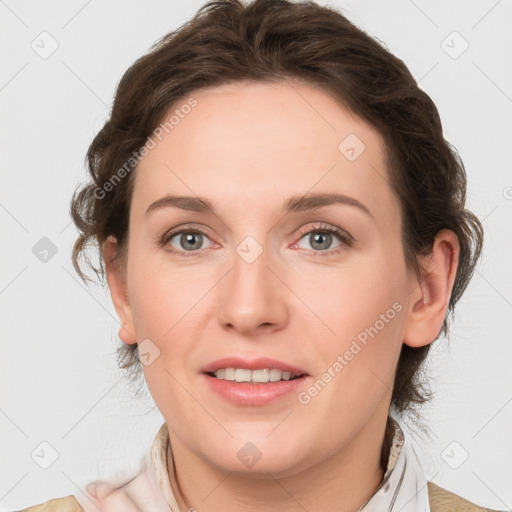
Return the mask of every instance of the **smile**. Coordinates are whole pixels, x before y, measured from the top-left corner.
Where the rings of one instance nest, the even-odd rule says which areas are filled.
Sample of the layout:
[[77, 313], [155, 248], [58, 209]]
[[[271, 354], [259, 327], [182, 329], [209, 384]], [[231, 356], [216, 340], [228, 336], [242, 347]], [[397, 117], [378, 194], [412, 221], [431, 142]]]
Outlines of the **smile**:
[[253, 370], [241, 368], [222, 368], [208, 374], [215, 377], [218, 379], [229, 381], [235, 381], [238, 383], [246, 382], [259, 383], [263, 383], [294, 380], [302, 375], [297, 375], [290, 372], [279, 369], [271, 368], [273, 369], [266, 368]]

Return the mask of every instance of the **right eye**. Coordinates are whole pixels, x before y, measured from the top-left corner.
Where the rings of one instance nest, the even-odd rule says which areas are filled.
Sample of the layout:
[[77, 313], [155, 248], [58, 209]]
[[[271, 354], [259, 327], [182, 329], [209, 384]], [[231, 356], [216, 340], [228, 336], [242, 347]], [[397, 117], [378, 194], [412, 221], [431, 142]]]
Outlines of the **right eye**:
[[178, 253], [190, 253], [194, 254], [203, 249], [203, 243], [209, 239], [205, 233], [197, 228], [191, 229], [192, 228], [187, 229], [174, 230], [166, 233], [161, 240], [161, 246], [170, 246], [171, 252]]

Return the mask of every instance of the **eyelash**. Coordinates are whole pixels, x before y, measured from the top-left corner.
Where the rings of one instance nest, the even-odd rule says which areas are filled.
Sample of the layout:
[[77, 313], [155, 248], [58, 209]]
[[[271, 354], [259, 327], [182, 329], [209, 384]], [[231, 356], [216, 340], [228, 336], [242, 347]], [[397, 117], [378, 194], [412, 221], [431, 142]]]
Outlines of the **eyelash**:
[[[343, 230], [323, 224], [312, 229], [306, 229], [306, 228], [299, 230], [300, 240], [306, 235], [316, 233], [328, 233], [337, 236], [342, 243], [342, 245], [332, 250], [318, 251], [313, 250], [313, 254], [325, 256], [338, 253], [346, 247], [351, 247], [354, 241], [354, 239]], [[165, 246], [176, 235], [187, 233], [198, 233], [206, 237], [209, 237], [203, 230], [190, 226], [186, 226], [178, 230], [167, 232], [161, 237], [158, 243], [160, 247]], [[170, 252], [187, 256], [196, 256], [199, 250], [191, 251], [182, 251], [171, 249]]]

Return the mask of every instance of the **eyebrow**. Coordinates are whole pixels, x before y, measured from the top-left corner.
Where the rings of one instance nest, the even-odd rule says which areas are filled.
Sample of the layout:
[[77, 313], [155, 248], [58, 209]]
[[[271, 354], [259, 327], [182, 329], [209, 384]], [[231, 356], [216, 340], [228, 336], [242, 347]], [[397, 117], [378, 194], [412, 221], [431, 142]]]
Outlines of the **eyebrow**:
[[[328, 193], [318, 193], [301, 196], [293, 196], [286, 200], [283, 206], [283, 213], [297, 212], [315, 210], [327, 206], [335, 204], [340, 204], [355, 207], [364, 212], [371, 217], [374, 218], [369, 208], [356, 199], [342, 194]], [[153, 211], [168, 207], [174, 207], [189, 211], [200, 212], [216, 212], [211, 202], [205, 198], [198, 197], [167, 195], [157, 200], [150, 204], [145, 213], [147, 214]]]

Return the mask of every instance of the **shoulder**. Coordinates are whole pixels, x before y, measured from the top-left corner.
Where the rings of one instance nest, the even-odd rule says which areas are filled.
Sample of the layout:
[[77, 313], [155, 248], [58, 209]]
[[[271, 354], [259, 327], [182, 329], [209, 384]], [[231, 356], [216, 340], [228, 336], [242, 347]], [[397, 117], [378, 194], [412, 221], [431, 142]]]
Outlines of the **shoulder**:
[[428, 484], [428, 495], [431, 512], [501, 512], [498, 511], [479, 506], [429, 481]]
[[85, 498], [80, 497], [80, 501], [73, 495], [57, 499], [53, 499], [41, 504], [24, 509], [20, 512], [128, 512], [139, 512], [148, 510], [157, 511], [170, 511], [169, 507], [147, 460], [146, 459], [143, 469], [129, 481], [122, 484], [105, 481], [97, 481], [89, 483], [86, 488], [87, 494]]
[[69, 496], [50, 500], [44, 503], [26, 508], [20, 512], [83, 512], [84, 510], [80, 505], [74, 496], [70, 495]]
[[[428, 484], [428, 495], [431, 512], [500, 512], [498, 511], [479, 506], [429, 481]], [[84, 510], [80, 505], [74, 496], [71, 495], [66, 497], [50, 500], [44, 503], [24, 509], [20, 512], [84, 512]]]

